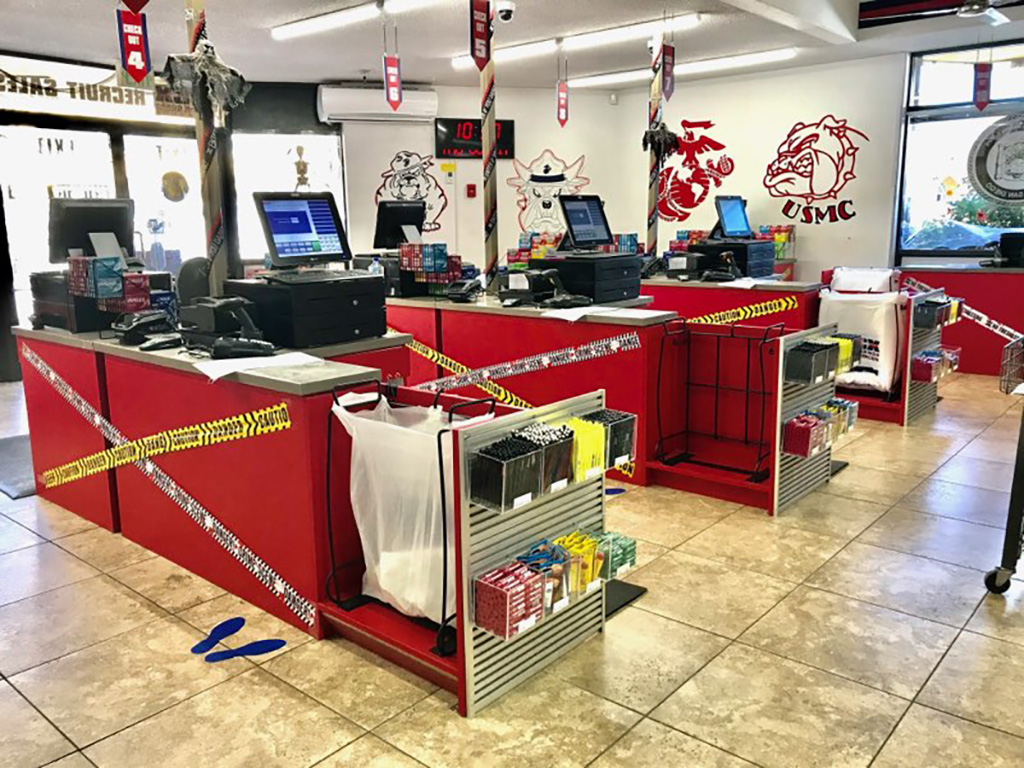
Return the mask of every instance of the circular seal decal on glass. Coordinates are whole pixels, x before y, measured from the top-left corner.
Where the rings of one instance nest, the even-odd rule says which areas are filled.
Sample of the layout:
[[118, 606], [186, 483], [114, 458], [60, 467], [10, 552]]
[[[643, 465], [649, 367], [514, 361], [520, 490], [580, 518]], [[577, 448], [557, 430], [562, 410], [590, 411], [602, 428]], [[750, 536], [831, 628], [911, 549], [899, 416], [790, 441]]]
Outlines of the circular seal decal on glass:
[[1024, 116], [1007, 116], [985, 130], [972, 147], [968, 163], [969, 178], [976, 191], [990, 201], [1003, 204], [1024, 204]]

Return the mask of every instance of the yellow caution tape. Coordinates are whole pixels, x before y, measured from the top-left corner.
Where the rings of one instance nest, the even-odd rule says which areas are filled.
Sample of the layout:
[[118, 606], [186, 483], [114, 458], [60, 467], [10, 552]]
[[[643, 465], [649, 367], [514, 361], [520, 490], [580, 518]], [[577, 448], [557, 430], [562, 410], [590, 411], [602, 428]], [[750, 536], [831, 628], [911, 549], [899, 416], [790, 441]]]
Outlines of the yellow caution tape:
[[138, 439], [43, 472], [42, 477], [46, 488], [56, 487], [82, 478], [158, 455], [260, 436], [291, 428], [287, 405], [282, 403], [267, 408], [192, 426], [165, 431]]
[[782, 298], [725, 311], [710, 314], [686, 320], [693, 324], [729, 324], [758, 318], [787, 311], [798, 309], [798, 300], [793, 295]]

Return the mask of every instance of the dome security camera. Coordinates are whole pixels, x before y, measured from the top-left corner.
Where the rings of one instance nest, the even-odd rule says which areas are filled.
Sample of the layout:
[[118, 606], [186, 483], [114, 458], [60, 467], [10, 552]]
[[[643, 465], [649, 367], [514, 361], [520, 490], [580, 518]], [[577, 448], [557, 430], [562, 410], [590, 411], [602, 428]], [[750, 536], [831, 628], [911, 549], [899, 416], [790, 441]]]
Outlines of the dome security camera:
[[499, 0], [496, 4], [496, 15], [501, 22], [508, 23], [512, 21], [514, 17], [516, 8], [516, 3], [512, 0]]

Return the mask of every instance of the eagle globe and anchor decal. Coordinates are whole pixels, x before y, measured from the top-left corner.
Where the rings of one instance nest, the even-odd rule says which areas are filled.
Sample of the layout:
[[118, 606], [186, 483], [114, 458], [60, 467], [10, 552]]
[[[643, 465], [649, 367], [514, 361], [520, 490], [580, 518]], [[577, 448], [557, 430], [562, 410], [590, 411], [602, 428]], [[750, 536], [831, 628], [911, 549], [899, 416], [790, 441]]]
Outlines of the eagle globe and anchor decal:
[[1006, 117], [990, 126], [978, 137], [970, 152], [968, 164], [969, 180], [977, 192], [989, 201], [999, 204], [1024, 204], [1024, 116], [1014, 115]]

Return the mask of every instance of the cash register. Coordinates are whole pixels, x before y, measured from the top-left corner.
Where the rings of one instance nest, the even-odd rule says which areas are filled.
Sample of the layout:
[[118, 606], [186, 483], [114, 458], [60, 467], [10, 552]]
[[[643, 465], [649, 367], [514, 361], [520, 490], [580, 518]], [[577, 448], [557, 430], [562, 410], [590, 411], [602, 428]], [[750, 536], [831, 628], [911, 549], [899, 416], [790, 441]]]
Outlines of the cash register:
[[224, 292], [230, 296], [241, 296], [250, 302], [254, 322], [267, 340], [281, 346], [296, 348], [319, 346], [381, 336], [386, 333], [385, 289], [383, 277], [359, 270], [326, 268], [334, 261], [349, 266], [353, 258], [333, 195], [329, 193], [255, 193], [254, 198], [266, 236], [272, 269], [258, 278], [225, 281]]
[[[718, 196], [715, 201], [719, 219], [707, 242], [690, 245], [689, 252], [706, 255], [708, 260], [701, 260], [700, 271], [713, 281], [731, 280], [738, 276], [744, 276], [756, 278], [771, 277], [774, 273], [775, 247], [772, 241], [754, 240], [744, 200], [737, 196]], [[741, 275], [733, 274], [735, 268]]]

